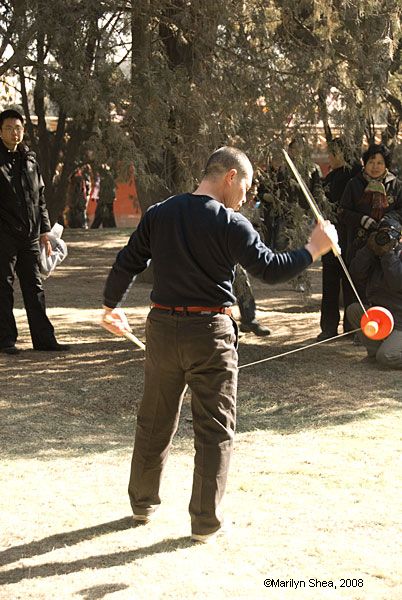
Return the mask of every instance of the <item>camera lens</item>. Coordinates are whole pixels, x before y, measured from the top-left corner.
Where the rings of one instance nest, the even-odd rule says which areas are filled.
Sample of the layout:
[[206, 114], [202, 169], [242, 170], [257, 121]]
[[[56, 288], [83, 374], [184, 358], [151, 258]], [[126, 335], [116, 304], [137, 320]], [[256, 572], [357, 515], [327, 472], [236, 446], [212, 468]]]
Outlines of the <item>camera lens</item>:
[[382, 246], [388, 244], [391, 240], [392, 239], [388, 230], [382, 230], [378, 231], [375, 237], [375, 241], [377, 245]]

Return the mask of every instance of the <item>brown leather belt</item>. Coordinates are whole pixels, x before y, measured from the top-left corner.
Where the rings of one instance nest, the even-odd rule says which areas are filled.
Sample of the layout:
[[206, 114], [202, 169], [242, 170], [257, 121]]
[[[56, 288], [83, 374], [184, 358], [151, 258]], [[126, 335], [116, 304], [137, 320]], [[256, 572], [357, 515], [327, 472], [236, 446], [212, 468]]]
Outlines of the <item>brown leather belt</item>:
[[155, 308], [163, 310], [171, 311], [172, 313], [177, 312], [181, 312], [196, 313], [205, 314], [216, 313], [225, 314], [231, 316], [232, 312], [231, 307], [212, 307], [190, 306], [167, 306], [155, 303], [151, 304], [151, 308]]

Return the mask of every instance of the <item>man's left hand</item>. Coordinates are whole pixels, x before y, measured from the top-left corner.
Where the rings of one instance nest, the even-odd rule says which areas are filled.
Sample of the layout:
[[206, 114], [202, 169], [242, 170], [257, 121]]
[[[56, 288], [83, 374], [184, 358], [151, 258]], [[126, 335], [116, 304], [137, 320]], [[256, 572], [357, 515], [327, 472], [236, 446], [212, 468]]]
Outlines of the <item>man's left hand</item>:
[[52, 247], [47, 234], [45, 233], [40, 235], [40, 241], [41, 245], [45, 246], [47, 256], [51, 256], [52, 254]]

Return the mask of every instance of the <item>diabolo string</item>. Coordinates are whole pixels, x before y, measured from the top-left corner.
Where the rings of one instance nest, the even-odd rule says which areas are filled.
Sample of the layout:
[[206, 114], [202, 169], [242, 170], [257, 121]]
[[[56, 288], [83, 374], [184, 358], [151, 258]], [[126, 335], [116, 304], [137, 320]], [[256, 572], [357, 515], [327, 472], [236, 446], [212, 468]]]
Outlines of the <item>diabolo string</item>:
[[360, 331], [360, 327], [359, 329], [352, 330], [339, 335], [304, 346], [291, 350], [272, 356], [249, 363], [242, 365], [238, 366], [238, 369], [246, 368], [254, 365], [269, 361], [289, 355], [309, 348], [329, 342], [336, 339], [337, 340], [342, 337], [347, 336]]

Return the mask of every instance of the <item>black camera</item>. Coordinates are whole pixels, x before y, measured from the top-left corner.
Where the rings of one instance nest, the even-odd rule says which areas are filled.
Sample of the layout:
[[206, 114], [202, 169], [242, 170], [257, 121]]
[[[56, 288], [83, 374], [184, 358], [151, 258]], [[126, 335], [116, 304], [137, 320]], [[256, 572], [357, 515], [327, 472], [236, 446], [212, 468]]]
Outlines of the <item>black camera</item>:
[[385, 246], [393, 242], [394, 242], [395, 247], [398, 242], [401, 236], [401, 225], [396, 221], [391, 222], [383, 220], [379, 223], [377, 231], [374, 237], [375, 243], [379, 246]]

